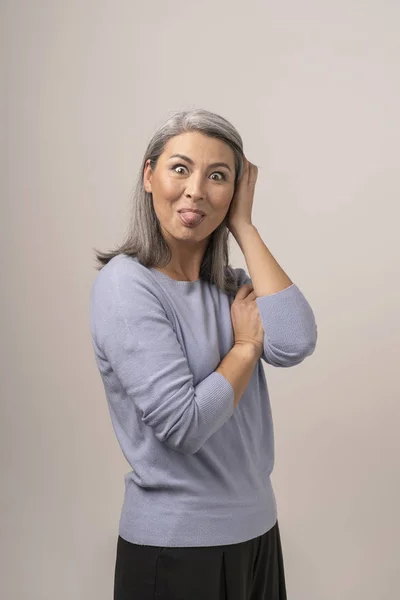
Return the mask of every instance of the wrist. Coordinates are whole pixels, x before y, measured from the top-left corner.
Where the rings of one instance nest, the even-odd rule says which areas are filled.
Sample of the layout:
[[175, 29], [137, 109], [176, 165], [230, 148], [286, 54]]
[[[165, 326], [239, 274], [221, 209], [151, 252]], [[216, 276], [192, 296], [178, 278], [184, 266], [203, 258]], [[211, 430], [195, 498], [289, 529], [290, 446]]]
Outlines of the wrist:
[[235, 228], [234, 227], [230, 230], [237, 244], [238, 244], [243, 253], [244, 251], [244, 245], [249, 238], [250, 240], [250, 244], [256, 230], [257, 234], [258, 232], [255, 226], [251, 223], [242, 223], [241, 227]]
[[253, 358], [258, 358], [262, 355], [263, 349], [260, 344], [246, 340], [238, 340], [240, 341], [235, 341], [234, 346], [238, 352], [242, 353], [243, 356]]

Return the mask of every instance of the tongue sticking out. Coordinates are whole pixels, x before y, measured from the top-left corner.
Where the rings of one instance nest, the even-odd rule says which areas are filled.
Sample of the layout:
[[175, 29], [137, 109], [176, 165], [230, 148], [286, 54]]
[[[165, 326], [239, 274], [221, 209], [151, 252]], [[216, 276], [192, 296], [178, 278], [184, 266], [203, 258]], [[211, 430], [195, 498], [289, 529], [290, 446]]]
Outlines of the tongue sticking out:
[[196, 213], [190, 212], [181, 212], [180, 214], [182, 219], [186, 224], [190, 225], [194, 225], [199, 223], [202, 219], [202, 215]]

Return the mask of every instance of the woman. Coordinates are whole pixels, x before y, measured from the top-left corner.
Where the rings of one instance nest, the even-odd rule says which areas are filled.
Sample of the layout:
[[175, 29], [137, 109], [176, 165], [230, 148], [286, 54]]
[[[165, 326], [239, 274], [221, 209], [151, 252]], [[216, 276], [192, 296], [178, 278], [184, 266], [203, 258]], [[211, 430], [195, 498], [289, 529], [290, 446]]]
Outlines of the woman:
[[[125, 477], [125, 496], [120, 520], [115, 569], [114, 600], [165, 600], [282, 600], [286, 598], [283, 562], [275, 499], [270, 479], [274, 461], [274, 441], [270, 402], [262, 361], [277, 367], [290, 367], [303, 361], [315, 348], [317, 332], [313, 311], [298, 287], [288, 277], [266, 247], [252, 221], [252, 208], [257, 168], [244, 157], [241, 137], [231, 124], [218, 115], [202, 110], [175, 113], [154, 135], [145, 153], [134, 198], [132, 218], [126, 241], [115, 251], [96, 254], [101, 264], [91, 292], [90, 321], [94, 351], [108, 401], [112, 422], [121, 448], [132, 469]], [[245, 257], [249, 272], [229, 266], [228, 233], [234, 236]]]

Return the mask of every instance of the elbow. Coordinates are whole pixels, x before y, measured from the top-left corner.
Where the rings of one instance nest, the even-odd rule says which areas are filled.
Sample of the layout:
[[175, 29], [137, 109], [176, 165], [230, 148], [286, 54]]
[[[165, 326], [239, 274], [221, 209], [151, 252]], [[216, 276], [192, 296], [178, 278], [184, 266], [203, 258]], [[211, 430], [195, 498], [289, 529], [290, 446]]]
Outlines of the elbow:
[[156, 410], [148, 411], [142, 418], [143, 422], [150, 428], [151, 428], [156, 439], [170, 449], [181, 454], [188, 455], [193, 455], [200, 449], [205, 440], [200, 427], [193, 394], [189, 392], [183, 409], [179, 404], [174, 408], [173, 398], [169, 400], [168, 406], [168, 410], [163, 410], [162, 414]]
[[299, 344], [293, 345], [290, 347], [280, 348], [269, 345], [264, 348], [264, 355], [267, 363], [273, 366], [286, 368], [298, 365], [304, 361], [308, 356], [312, 355], [316, 347], [317, 339], [317, 331], [316, 327], [312, 334], [310, 335]]
[[299, 364], [305, 360], [308, 357], [312, 355], [316, 347], [316, 338], [312, 340], [310, 340], [310, 341], [306, 346], [302, 347], [300, 351], [298, 352], [294, 362], [291, 364], [295, 365]]
[[160, 432], [155, 430], [155, 434], [158, 440], [176, 452], [186, 455], [194, 455], [202, 446], [205, 440], [199, 439], [199, 436], [196, 436], [193, 428], [187, 425], [184, 427], [182, 422], [178, 423], [173, 427], [168, 430], [164, 429]]

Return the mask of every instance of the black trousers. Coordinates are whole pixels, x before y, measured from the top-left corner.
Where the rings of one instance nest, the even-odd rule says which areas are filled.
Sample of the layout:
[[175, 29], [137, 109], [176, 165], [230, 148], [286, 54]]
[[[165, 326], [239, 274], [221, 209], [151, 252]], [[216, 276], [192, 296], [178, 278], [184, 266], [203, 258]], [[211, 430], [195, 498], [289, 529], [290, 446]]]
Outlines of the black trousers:
[[118, 537], [115, 569], [114, 600], [287, 600], [283, 560], [278, 521], [273, 528], [261, 536], [241, 543], [222, 546], [200, 547], [161, 547], [137, 545]]

